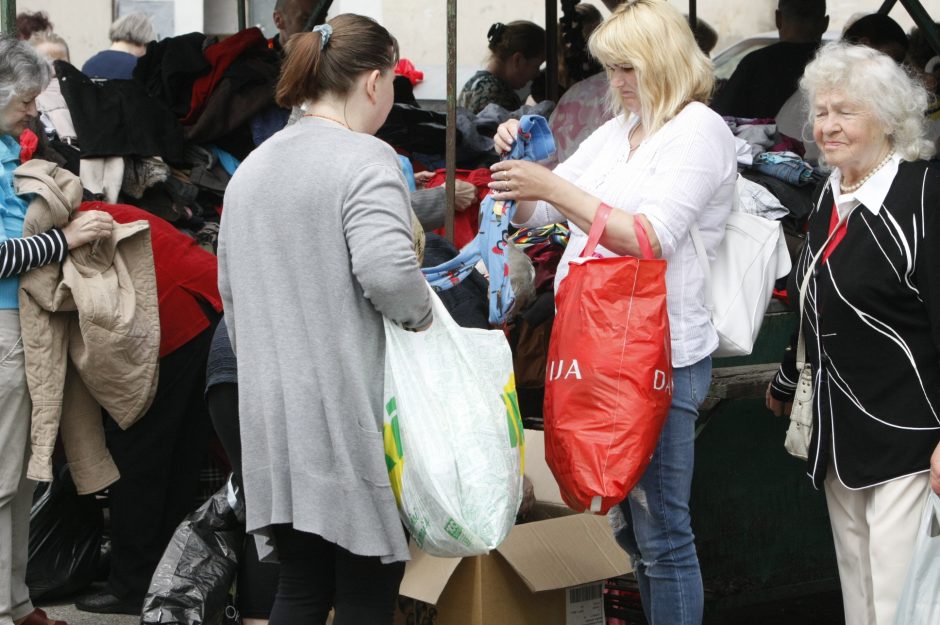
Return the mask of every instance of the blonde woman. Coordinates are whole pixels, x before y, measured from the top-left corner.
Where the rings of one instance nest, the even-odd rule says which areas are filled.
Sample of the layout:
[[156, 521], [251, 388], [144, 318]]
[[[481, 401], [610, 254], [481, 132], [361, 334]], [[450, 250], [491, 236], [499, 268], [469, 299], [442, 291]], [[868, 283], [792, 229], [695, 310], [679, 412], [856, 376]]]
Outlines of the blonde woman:
[[[623, 112], [593, 133], [570, 158], [551, 171], [539, 165], [520, 161], [504, 161], [493, 166], [496, 198], [520, 201], [515, 219], [526, 227], [565, 220], [571, 227], [571, 239], [556, 273], [556, 285], [566, 278], [569, 262], [581, 253], [596, 212], [602, 203], [614, 207], [598, 250], [604, 256], [640, 254], [634, 231], [635, 219], [645, 228], [656, 254], [668, 261], [666, 280], [674, 375], [673, 403], [651, 463], [636, 487], [619, 507], [626, 523], [615, 534], [634, 562], [646, 617], [650, 625], [697, 625], [702, 619], [703, 591], [688, 506], [693, 468], [694, 432], [697, 411], [710, 385], [711, 354], [719, 342], [704, 302], [704, 278], [688, 232], [697, 224], [710, 257], [719, 245], [731, 206], [736, 176], [734, 140], [723, 120], [705, 105], [713, 86], [712, 65], [697, 45], [686, 19], [664, 0], [632, 0], [622, 4], [593, 34], [589, 43], [592, 54], [606, 66], [613, 100]], [[507, 150], [515, 139], [516, 121], [501, 125], [495, 139], [498, 150]]]

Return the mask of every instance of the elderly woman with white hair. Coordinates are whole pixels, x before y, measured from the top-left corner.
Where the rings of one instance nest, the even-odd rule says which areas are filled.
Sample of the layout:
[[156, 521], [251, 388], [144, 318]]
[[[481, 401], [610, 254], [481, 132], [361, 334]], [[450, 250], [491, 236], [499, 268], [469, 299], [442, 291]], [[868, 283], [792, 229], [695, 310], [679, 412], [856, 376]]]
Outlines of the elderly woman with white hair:
[[[885, 54], [864, 46], [836, 43], [825, 46], [808, 66], [799, 86], [809, 102], [814, 138], [832, 172], [809, 218], [806, 245], [794, 269], [796, 285], [806, 284], [801, 321], [807, 359], [813, 371], [813, 433], [808, 452], [808, 472], [815, 487], [825, 489], [839, 567], [847, 625], [891, 625], [912, 556], [922, 508], [929, 493], [931, 456], [940, 463], [940, 215], [940, 171], [926, 161], [933, 153], [933, 145], [924, 139], [924, 113], [928, 102], [926, 90]], [[797, 376], [792, 357], [787, 359], [767, 392], [767, 405], [776, 414], [789, 413]]]
[[37, 116], [35, 99], [50, 80], [49, 65], [27, 43], [7, 37], [0, 37], [0, 187], [0, 625], [44, 625], [63, 621], [49, 621], [41, 610], [34, 610], [25, 581], [30, 510], [34, 483], [26, 478], [26, 463], [31, 421], [31, 402], [27, 387], [18, 298], [19, 275], [40, 266], [64, 260], [69, 250], [88, 242], [111, 235], [112, 217], [99, 211], [80, 212], [67, 226], [23, 238], [23, 226], [29, 199], [16, 194], [13, 187], [13, 172], [20, 163], [20, 137], [30, 119]]
[[92, 78], [111, 79], [132, 79], [138, 59], [146, 54], [147, 45], [158, 37], [149, 14], [137, 12], [124, 15], [113, 22], [109, 30], [109, 38], [112, 43], [110, 49], [99, 52], [88, 59], [82, 67], [82, 72]]

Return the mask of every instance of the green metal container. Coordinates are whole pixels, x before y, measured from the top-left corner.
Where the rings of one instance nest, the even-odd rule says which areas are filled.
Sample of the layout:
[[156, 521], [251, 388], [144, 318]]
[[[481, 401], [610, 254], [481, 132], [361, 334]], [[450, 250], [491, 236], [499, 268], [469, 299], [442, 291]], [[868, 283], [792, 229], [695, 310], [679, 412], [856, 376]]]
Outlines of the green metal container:
[[764, 406], [764, 391], [796, 326], [796, 315], [789, 312], [768, 312], [753, 354], [744, 358], [716, 359], [711, 394], [700, 419], [697, 441], [691, 513], [707, 596], [706, 623], [776, 623], [823, 624], [842, 623], [842, 606], [833, 543], [823, 492], [815, 491], [807, 475], [806, 463], [788, 455], [783, 446], [788, 419], [771, 415]]

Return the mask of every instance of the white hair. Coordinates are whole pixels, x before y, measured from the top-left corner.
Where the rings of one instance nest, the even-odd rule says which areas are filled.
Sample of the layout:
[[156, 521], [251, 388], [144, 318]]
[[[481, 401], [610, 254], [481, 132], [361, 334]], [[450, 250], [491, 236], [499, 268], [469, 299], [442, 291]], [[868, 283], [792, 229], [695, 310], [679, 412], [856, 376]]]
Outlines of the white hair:
[[0, 41], [0, 111], [5, 110], [15, 97], [37, 96], [49, 83], [51, 76], [50, 65], [27, 43], [7, 36], [1, 36]]
[[157, 34], [153, 26], [150, 15], [139, 12], [126, 14], [120, 17], [112, 23], [109, 32], [109, 39], [113, 42], [126, 42], [143, 46], [157, 39]]
[[903, 160], [910, 161], [930, 158], [935, 150], [933, 143], [925, 139], [925, 114], [930, 103], [930, 96], [920, 80], [908, 74], [888, 56], [867, 46], [851, 44], [839, 41], [827, 44], [821, 48], [812, 62], [807, 65], [800, 83], [800, 89], [809, 105], [809, 123], [813, 123], [815, 111], [814, 103], [818, 94], [838, 92], [871, 113], [880, 123], [894, 150]]

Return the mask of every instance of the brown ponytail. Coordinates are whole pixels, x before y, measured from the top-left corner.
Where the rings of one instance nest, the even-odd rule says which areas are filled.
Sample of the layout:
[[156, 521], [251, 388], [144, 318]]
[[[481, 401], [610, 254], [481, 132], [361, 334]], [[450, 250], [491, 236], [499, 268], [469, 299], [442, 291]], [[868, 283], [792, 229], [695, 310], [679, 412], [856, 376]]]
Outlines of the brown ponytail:
[[323, 46], [323, 34], [318, 31], [299, 33], [291, 37], [286, 46], [286, 56], [276, 90], [276, 101], [280, 106], [288, 108], [317, 100], [327, 93], [343, 96], [349, 93], [358, 77], [364, 72], [375, 70], [391, 70], [398, 61], [398, 44], [394, 37], [382, 26], [370, 18], [353, 14], [342, 14], [327, 22], [334, 29]]

